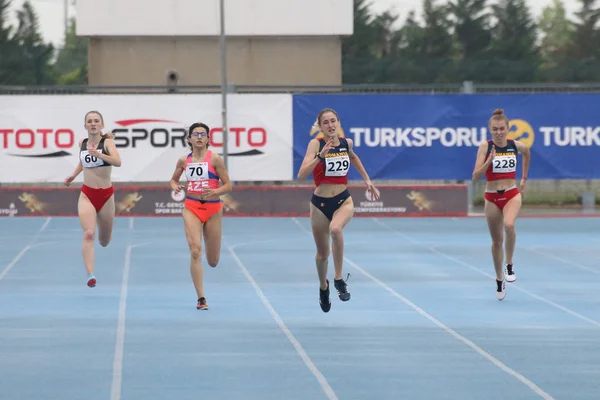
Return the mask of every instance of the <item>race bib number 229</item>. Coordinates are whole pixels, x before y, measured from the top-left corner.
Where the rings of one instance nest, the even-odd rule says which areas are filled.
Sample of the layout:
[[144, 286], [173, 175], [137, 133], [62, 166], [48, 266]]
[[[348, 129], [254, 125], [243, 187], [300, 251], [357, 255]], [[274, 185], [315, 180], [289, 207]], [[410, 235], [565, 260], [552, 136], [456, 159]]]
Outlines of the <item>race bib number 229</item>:
[[349, 156], [338, 156], [334, 157], [326, 158], [325, 165], [325, 176], [346, 176], [348, 172], [350, 165]]

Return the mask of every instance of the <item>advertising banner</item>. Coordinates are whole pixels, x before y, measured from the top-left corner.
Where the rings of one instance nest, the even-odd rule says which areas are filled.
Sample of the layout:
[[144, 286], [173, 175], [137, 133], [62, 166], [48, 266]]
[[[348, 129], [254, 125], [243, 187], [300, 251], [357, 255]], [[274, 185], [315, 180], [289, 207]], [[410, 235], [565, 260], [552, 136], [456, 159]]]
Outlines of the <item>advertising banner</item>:
[[[600, 144], [600, 94], [590, 94], [412, 95], [388, 94], [303, 94], [294, 96], [294, 175], [298, 171], [310, 140], [322, 135], [313, 125], [321, 108], [332, 108], [340, 115], [342, 135], [353, 140], [354, 148], [372, 179], [393, 179], [416, 180], [420, 179], [471, 180], [478, 144], [492, 138], [486, 127], [494, 109], [503, 109], [509, 120], [509, 138], [518, 140], [530, 147], [531, 153], [530, 179], [600, 179], [600, 163], [595, 162]], [[362, 179], [357, 171], [351, 167], [349, 179]], [[521, 176], [522, 158], [518, 157], [517, 177]]]
[[[355, 216], [366, 217], [466, 216], [468, 211], [467, 185], [440, 185], [438, 186], [386, 186], [378, 187], [380, 199], [376, 202], [364, 187], [349, 187], [355, 207]], [[236, 186], [233, 191], [222, 197], [225, 216], [305, 217], [309, 216], [309, 206], [313, 188], [305, 186]], [[36, 216], [76, 216], [80, 188], [0, 188], [0, 216], [11, 217]], [[180, 216], [183, 210], [185, 197], [183, 192], [176, 194], [167, 187], [143, 187], [130, 186], [126, 187], [115, 187], [116, 216]]]
[[[193, 122], [203, 122], [210, 127], [210, 150], [223, 154], [223, 136], [221, 126], [221, 96], [217, 94], [157, 94], [151, 95], [86, 95], [0, 96], [0, 182], [61, 182], [73, 172], [78, 162], [79, 142], [88, 136], [84, 126], [84, 118], [87, 111], [96, 110], [103, 114], [105, 132], [114, 131], [116, 145], [122, 160], [122, 166], [111, 168], [114, 182], [140, 182], [169, 181], [175, 169], [177, 159], [191, 151], [187, 141], [187, 129]], [[230, 94], [228, 98], [228, 171], [232, 181], [292, 180], [292, 97], [287, 94]], [[81, 174], [75, 182], [82, 182]]]

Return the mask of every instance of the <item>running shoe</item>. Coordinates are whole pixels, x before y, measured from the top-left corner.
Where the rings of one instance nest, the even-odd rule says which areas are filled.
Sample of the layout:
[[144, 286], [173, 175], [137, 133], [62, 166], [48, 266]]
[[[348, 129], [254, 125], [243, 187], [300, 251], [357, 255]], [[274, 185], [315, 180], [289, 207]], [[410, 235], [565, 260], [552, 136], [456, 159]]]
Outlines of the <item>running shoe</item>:
[[205, 297], [202, 297], [198, 299], [197, 306], [196, 308], [199, 310], [208, 310], [208, 306]]
[[504, 279], [501, 281], [496, 280], [497, 285], [496, 298], [500, 301], [501, 301], [505, 298], [506, 294], [506, 278], [502, 278]]
[[348, 277], [345, 282], [343, 279], [335, 280], [334, 281], [334, 285], [338, 293], [338, 295], [341, 301], [346, 301], [350, 300], [351, 296], [350, 292], [348, 291], [347, 282], [346, 284], [347, 279], [351, 276], [348, 273]]
[[319, 301], [322, 311], [326, 313], [329, 312], [331, 307], [330, 296], [329, 282], [327, 279], [327, 289], [322, 291], [319, 287], [320, 297], [319, 295], [320, 299]]
[[516, 275], [514, 271], [513, 264], [506, 264], [506, 281], [509, 282], [514, 282], [516, 279]]

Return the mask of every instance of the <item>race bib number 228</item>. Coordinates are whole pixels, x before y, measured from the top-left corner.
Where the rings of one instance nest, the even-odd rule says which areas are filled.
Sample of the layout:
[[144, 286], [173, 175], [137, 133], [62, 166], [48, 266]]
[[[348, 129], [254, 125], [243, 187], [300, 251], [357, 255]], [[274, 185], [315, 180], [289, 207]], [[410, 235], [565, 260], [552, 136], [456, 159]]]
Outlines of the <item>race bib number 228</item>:
[[493, 173], [511, 173], [516, 171], [516, 158], [513, 154], [509, 156], [498, 156], [494, 157], [492, 164], [493, 164]]

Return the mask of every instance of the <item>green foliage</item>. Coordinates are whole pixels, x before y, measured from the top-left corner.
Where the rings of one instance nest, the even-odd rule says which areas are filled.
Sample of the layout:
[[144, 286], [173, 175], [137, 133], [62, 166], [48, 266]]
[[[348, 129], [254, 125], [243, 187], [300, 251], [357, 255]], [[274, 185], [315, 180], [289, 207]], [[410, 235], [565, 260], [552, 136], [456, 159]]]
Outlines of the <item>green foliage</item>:
[[78, 85], [85, 84], [87, 80], [88, 46], [88, 38], [76, 36], [76, 20], [72, 17], [70, 23], [65, 42], [64, 47], [59, 50], [54, 67], [58, 75], [57, 82], [62, 85], [76, 84]]
[[11, 4], [11, 0], [0, 0], [0, 84], [7, 84], [13, 81], [13, 77], [19, 69], [20, 50], [17, 42], [13, 37], [13, 27], [9, 26], [7, 20], [8, 22], [9, 15], [8, 10]]
[[8, 21], [10, 16], [9, 11], [12, 0], [0, 0], [0, 85], [38, 85], [59, 83], [64, 84], [81, 84], [86, 82], [87, 68], [87, 39], [75, 36], [75, 21], [71, 20], [71, 26], [66, 38], [64, 47], [57, 52], [52, 44], [45, 42], [40, 31], [38, 16], [32, 4], [28, 1], [24, 2], [21, 8], [15, 11], [17, 21], [16, 26], [9, 26]]
[[[422, 0], [422, 14], [417, 16], [414, 11], [409, 11], [404, 21], [390, 11], [374, 14], [367, 0], [354, 0], [354, 34], [342, 40], [342, 71], [344, 83], [438, 83], [470, 81], [492, 83], [515, 82], [575, 82], [600, 81], [600, 0], [579, 0], [580, 5], [573, 21], [567, 18], [563, 0], [556, 0], [544, 10], [538, 21], [534, 20], [525, 0]], [[87, 83], [88, 39], [76, 36], [76, 22], [72, 19], [62, 48], [56, 49], [41, 36], [37, 14], [28, 0], [15, 13], [17, 26], [9, 26], [11, 0], [0, 0], [0, 85], [71, 84], [83, 84]]]
[[[600, 11], [596, 0], [579, 0], [581, 5], [574, 21], [568, 20], [562, 0], [556, 0], [544, 10], [538, 21], [534, 20], [525, 0], [422, 0], [423, 15], [418, 19], [414, 11], [409, 12], [402, 24], [388, 12], [377, 15], [371, 14], [364, 0], [355, 0], [355, 35], [344, 40], [343, 55], [343, 83], [430, 83], [471, 81], [491, 83], [600, 81]], [[356, 51], [359, 42], [361, 51]]]
[[19, 68], [12, 71], [12, 84], [48, 84], [53, 82], [53, 72], [51, 66], [51, 60], [53, 55], [54, 49], [53, 45], [44, 42], [40, 33], [38, 18], [30, 2], [26, 1], [23, 5], [22, 9], [17, 11], [18, 24], [11, 41], [15, 41], [19, 51], [14, 55]]

